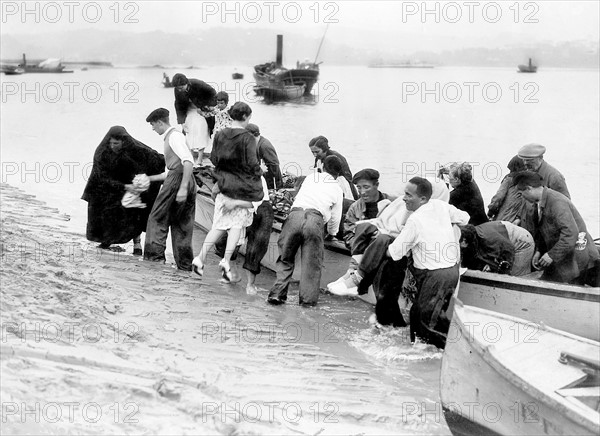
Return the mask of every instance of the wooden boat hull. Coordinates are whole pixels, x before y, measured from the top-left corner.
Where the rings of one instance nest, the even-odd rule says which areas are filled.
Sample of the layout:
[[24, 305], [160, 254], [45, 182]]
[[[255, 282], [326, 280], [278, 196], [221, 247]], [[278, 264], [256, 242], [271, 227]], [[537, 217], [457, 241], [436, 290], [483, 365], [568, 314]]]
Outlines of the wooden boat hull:
[[544, 435], [548, 434], [581, 435], [599, 434], [598, 396], [600, 392], [596, 378], [591, 388], [587, 388], [588, 399], [583, 403], [570, 387], [575, 386], [588, 377], [580, 367], [562, 364], [558, 360], [562, 351], [574, 351], [597, 360], [600, 353], [600, 343], [549, 328], [532, 328], [532, 324], [525, 320], [464, 305], [460, 301], [456, 301], [441, 370], [441, 399], [449, 427], [454, 435], [481, 434], [500, 435]]
[[25, 73], [25, 71], [21, 68], [17, 68], [13, 69], [7, 69], [3, 71], [5, 75], [21, 75]]
[[584, 287], [548, 282], [541, 282], [537, 280], [469, 270], [462, 276], [456, 296], [466, 305], [481, 308], [524, 319], [534, 323], [542, 323], [550, 327], [600, 342], [600, 288]]
[[271, 74], [259, 71], [254, 72], [253, 76], [258, 86], [267, 87], [276, 87], [305, 84], [305, 87], [303, 93], [306, 95], [311, 93], [314, 84], [318, 81], [319, 71], [318, 69], [295, 69], [291, 70], [281, 69], [277, 71], [283, 71], [276, 74]]
[[525, 73], [536, 73], [537, 71], [537, 66], [531, 65], [518, 65], [518, 72]]
[[302, 85], [292, 85], [278, 86], [274, 85], [260, 86], [255, 86], [254, 89], [257, 95], [261, 96], [266, 99], [273, 100], [288, 100], [300, 98], [304, 93], [306, 87], [303, 83]]

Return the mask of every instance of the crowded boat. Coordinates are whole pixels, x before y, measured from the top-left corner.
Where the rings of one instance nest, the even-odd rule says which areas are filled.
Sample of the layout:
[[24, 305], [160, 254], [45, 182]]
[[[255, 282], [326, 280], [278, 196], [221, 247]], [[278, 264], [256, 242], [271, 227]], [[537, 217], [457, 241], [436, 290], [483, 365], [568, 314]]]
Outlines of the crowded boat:
[[[599, 287], [600, 257], [597, 246], [572, 200], [564, 176], [543, 158], [547, 148], [540, 144], [515, 145], [514, 155], [506, 157], [509, 171], [486, 206], [469, 162], [453, 162], [440, 167], [435, 178], [415, 176], [407, 180], [399, 197], [379, 190], [380, 179], [386, 177], [373, 167], [353, 171], [344, 155], [331, 147], [325, 132], [317, 132], [307, 145], [314, 161], [313, 172], [303, 176], [282, 174], [277, 151], [252, 118], [252, 107], [241, 100], [230, 104], [227, 92], [218, 92], [205, 82], [178, 73], [169, 81], [174, 89], [174, 114], [163, 106], [147, 112], [145, 122], [163, 139], [162, 155], [131, 136], [123, 126], [111, 127], [95, 151], [93, 168], [82, 198], [88, 203], [87, 239], [99, 243], [99, 248], [114, 251], [124, 250], [118, 245], [134, 241], [133, 255], [142, 256], [145, 261], [165, 263], [166, 241], [170, 234], [176, 267], [202, 280], [207, 264], [207, 254], [213, 249], [221, 259], [217, 267], [224, 283], [244, 283], [247, 295], [263, 295], [270, 306], [286, 305], [295, 271], [300, 268], [298, 288], [300, 305], [310, 307], [317, 305], [321, 291], [346, 299], [374, 293], [374, 324], [410, 328], [411, 341], [420, 340], [444, 349], [450, 326], [450, 302], [465, 270], [582, 287]], [[212, 222], [199, 253], [192, 250], [198, 196], [207, 194], [213, 199]], [[269, 290], [262, 290], [255, 285], [276, 223], [281, 223], [277, 238], [278, 255], [274, 268], [277, 277]], [[327, 245], [333, 242], [345, 250], [347, 262], [338, 278], [321, 283]], [[242, 276], [234, 261], [241, 247], [245, 246]], [[408, 315], [398, 304], [401, 295], [411, 303]]]

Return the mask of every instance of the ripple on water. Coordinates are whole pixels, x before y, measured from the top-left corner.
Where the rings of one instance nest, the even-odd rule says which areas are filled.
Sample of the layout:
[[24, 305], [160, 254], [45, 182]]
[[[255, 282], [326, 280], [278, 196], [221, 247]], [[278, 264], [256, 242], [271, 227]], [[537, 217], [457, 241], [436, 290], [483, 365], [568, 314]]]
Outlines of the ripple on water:
[[410, 332], [409, 327], [397, 328], [382, 326], [360, 330], [349, 337], [349, 343], [354, 347], [369, 356], [383, 362], [411, 362], [437, 359], [441, 359], [443, 351], [432, 345], [423, 343], [418, 340], [413, 344], [410, 341]]

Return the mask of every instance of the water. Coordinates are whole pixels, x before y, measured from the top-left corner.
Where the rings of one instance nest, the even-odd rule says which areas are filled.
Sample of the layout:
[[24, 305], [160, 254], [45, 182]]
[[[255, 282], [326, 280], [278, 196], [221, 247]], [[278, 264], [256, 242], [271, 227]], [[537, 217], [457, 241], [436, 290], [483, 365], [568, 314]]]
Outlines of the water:
[[[313, 163], [307, 144], [313, 136], [325, 135], [334, 149], [344, 154], [354, 172], [367, 166], [381, 171], [381, 189], [391, 194], [398, 194], [404, 181], [418, 173], [433, 174], [439, 165], [456, 160], [467, 160], [473, 163], [475, 178], [487, 203], [495, 192], [503, 175], [507, 173], [506, 164], [523, 144], [537, 142], [547, 146], [546, 160], [564, 174], [574, 201], [594, 237], [600, 236], [599, 189], [599, 70], [543, 70], [534, 75], [520, 74], [513, 68], [370, 69], [366, 67], [342, 67], [324, 66], [312, 98], [295, 103], [263, 104], [252, 92], [250, 69], [239, 71], [246, 75], [243, 81], [231, 81], [232, 67], [218, 67], [183, 71], [189, 76], [211, 82], [230, 93], [230, 101], [245, 100], [253, 107], [253, 121], [276, 147], [283, 166], [289, 170], [307, 172]], [[86, 206], [79, 198], [84, 187], [94, 150], [111, 125], [124, 125], [131, 135], [158, 150], [162, 150], [162, 141], [143, 120], [156, 107], [165, 107], [173, 112], [173, 90], [161, 88], [162, 71], [171, 75], [179, 70], [116, 68], [112, 69], [92, 69], [63, 75], [47, 74], [2, 77], [2, 181], [25, 188], [71, 215], [73, 226], [82, 230], [85, 224]]]

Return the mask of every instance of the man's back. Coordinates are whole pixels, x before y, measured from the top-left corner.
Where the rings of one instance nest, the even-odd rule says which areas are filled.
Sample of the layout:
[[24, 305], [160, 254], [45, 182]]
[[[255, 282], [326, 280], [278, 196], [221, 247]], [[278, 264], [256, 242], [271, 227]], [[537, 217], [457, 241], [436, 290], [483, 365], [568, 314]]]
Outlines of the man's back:
[[566, 181], [563, 175], [555, 168], [549, 164], [544, 160], [536, 172], [542, 177], [544, 185], [551, 189], [564, 195], [570, 199], [570, 194], [567, 187]]
[[328, 223], [328, 229], [335, 227], [335, 231], [331, 234], [337, 233], [341, 219], [342, 206], [343, 202], [343, 193], [337, 181], [328, 173], [315, 173], [306, 177], [291, 207], [299, 207], [305, 209], [315, 209], [319, 211], [323, 217], [324, 221]]

